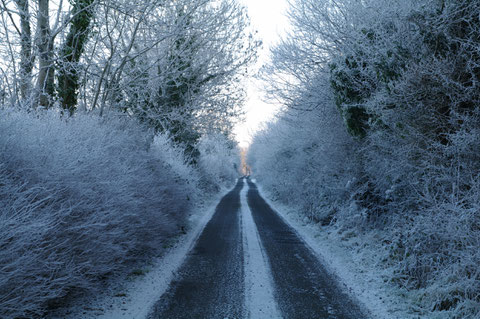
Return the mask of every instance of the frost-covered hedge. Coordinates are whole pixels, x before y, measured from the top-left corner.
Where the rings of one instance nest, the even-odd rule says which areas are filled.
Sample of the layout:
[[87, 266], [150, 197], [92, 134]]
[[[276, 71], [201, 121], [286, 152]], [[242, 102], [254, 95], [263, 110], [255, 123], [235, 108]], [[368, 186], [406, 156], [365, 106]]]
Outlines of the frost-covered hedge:
[[355, 161], [351, 149], [353, 141], [343, 128], [341, 118], [334, 108], [323, 105], [320, 112], [296, 113], [285, 114], [278, 121], [256, 135], [248, 153], [248, 163], [252, 166], [253, 174], [270, 193], [273, 197], [301, 210], [303, 214], [311, 220], [328, 224], [339, 203], [343, 201], [347, 195], [345, 187], [352, 177]]
[[[334, 229], [356, 235], [359, 240], [377, 237], [378, 243], [364, 242], [364, 249], [375, 249], [375, 266], [386, 268], [387, 280], [407, 291], [420, 317], [449, 318], [478, 318], [480, 314], [480, 174], [480, 2], [451, 0], [437, 1], [346, 0], [342, 2], [310, 0], [296, 0], [290, 16], [294, 19], [294, 35], [274, 50], [274, 70], [279, 74], [269, 89], [284, 98], [287, 110], [282, 118], [256, 137], [250, 151], [250, 158], [254, 173], [262, 186], [280, 199], [314, 220], [332, 224]], [[332, 120], [332, 113], [338, 114], [344, 121]], [[350, 141], [344, 137], [347, 131], [351, 136]], [[274, 77], [275, 72], [269, 72], [268, 77]]]
[[201, 138], [198, 144], [200, 155], [198, 166], [202, 177], [201, 186], [207, 190], [213, 191], [217, 191], [225, 187], [232, 187], [239, 175], [239, 151], [236, 146], [232, 141], [222, 134], [210, 134]]
[[128, 119], [104, 119], [94, 116], [78, 114], [72, 118], [62, 119], [56, 112], [34, 113], [0, 110], [0, 317], [6, 318], [43, 316], [45, 310], [73, 291], [83, 290], [94, 291], [99, 280], [127, 272], [130, 264], [156, 255], [161, 251], [163, 241], [178, 232], [185, 222], [199, 177], [195, 170], [185, 166], [181, 151], [177, 151], [164, 136], [157, 136], [152, 144], [150, 135]]

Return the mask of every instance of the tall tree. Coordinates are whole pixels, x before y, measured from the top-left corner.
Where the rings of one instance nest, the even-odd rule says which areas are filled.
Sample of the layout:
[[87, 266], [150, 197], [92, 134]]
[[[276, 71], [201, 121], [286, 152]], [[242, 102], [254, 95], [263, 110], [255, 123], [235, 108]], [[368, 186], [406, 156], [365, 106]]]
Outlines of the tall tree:
[[36, 90], [37, 100], [36, 102], [38, 106], [47, 108], [51, 105], [54, 92], [54, 75], [55, 69], [53, 63], [53, 52], [54, 44], [51, 36], [51, 32], [49, 20], [49, 0], [38, 0], [37, 25], [37, 29], [36, 44], [38, 49], [39, 65], [39, 70], [37, 78]]
[[94, 9], [94, 0], [75, 0], [73, 4], [72, 14], [73, 16], [70, 22], [70, 29], [62, 48], [60, 54], [58, 74], [58, 86], [57, 90], [62, 108], [72, 114], [76, 110], [79, 82], [78, 72], [79, 70], [79, 61], [84, 50], [90, 29], [90, 24], [93, 17]]
[[[165, 78], [166, 82], [160, 89], [156, 103], [158, 104], [162, 112], [169, 115], [163, 123], [158, 123], [157, 129], [169, 131], [174, 141], [184, 147], [186, 155], [191, 158], [196, 158], [198, 155], [198, 151], [195, 146], [200, 136], [194, 129], [193, 124], [193, 119], [194, 115], [189, 104], [191, 103], [194, 96], [199, 93], [199, 80], [200, 76], [198, 68], [195, 68], [193, 60], [196, 54], [197, 36], [191, 33], [189, 29], [191, 22], [191, 17], [186, 14], [186, 8], [182, 5], [178, 5], [176, 9], [177, 15], [175, 24], [179, 26], [178, 32], [173, 42], [173, 47], [168, 55], [170, 70], [168, 70]], [[159, 68], [159, 76], [164, 71]]]
[[21, 96], [24, 101], [29, 97], [32, 75], [33, 64], [32, 47], [32, 41], [30, 20], [29, 5], [29, 0], [14, 0], [20, 17], [21, 56], [20, 67], [20, 84]]
[[196, 145], [201, 135], [207, 133], [231, 133], [231, 122], [240, 116], [238, 106], [242, 103], [243, 93], [240, 82], [246, 71], [246, 67], [255, 57], [256, 49], [259, 44], [245, 32], [247, 21], [243, 8], [233, 1], [227, 0], [217, 2], [201, 0], [182, 0], [165, 6], [158, 20], [153, 21], [163, 27], [143, 33], [137, 39], [136, 52], [141, 52], [149, 47], [148, 39], [165, 37], [161, 43], [142, 58], [136, 58], [138, 63], [129, 63], [127, 79], [135, 79], [135, 83], [123, 81], [122, 90], [130, 111], [142, 121], [157, 131], [168, 132], [174, 141], [185, 149], [185, 154], [194, 162], [198, 152]]

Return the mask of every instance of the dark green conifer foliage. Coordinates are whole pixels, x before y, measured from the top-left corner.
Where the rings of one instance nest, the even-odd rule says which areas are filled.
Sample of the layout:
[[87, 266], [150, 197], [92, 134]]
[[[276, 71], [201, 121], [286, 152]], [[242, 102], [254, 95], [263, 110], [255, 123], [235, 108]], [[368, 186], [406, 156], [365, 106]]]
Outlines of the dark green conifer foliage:
[[[189, 102], [192, 95], [198, 92], [198, 76], [191, 67], [191, 61], [184, 57], [180, 56], [171, 56], [172, 61], [178, 70], [168, 82], [159, 94], [158, 103], [160, 107], [165, 113], [174, 115], [174, 117], [168, 119], [165, 127], [159, 128], [162, 130], [168, 130], [175, 142], [184, 146], [186, 155], [193, 159], [197, 158], [199, 154], [195, 146], [200, 136], [193, 127], [194, 115], [191, 108], [188, 107]], [[185, 39], [178, 39], [175, 46], [179, 49], [186, 45]], [[193, 45], [193, 39], [187, 46], [191, 48]]]

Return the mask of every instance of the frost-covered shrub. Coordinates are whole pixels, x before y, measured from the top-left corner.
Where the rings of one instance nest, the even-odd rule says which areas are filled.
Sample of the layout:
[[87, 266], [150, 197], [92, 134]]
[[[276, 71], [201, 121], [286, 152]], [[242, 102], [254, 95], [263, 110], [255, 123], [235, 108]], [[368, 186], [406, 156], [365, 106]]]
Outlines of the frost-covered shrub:
[[0, 115], [0, 316], [6, 318], [43, 316], [48, 307], [52, 307], [71, 292], [92, 291], [98, 287], [98, 280], [125, 273], [131, 263], [150, 258], [161, 251], [163, 241], [176, 233], [183, 224], [189, 209], [188, 194], [194, 192], [195, 173], [183, 165], [184, 160], [179, 152], [175, 151], [162, 135], [152, 145], [147, 133], [127, 119], [107, 119], [81, 114], [64, 120], [55, 112], [29, 113], [1, 110]]
[[410, 289], [420, 289], [426, 295], [420, 299], [426, 307], [438, 311], [444, 311], [446, 316], [478, 315], [480, 300], [480, 278], [471, 266], [478, 261], [480, 232], [477, 228], [479, 191], [478, 174], [480, 167], [479, 139], [480, 127], [478, 123], [480, 111], [478, 60], [479, 53], [478, 20], [480, 9], [478, 2], [445, 1], [444, 7], [429, 6], [409, 15], [409, 21], [415, 21], [418, 33], [412, 35], [420, 38], [419, 45], [412, 48], [421, 59], [411, 61], [399, 78], [392, 82], [391, 90], [377, 91], [375, 98], [366, 103], [370, 113], [375, 115], [378, 119], [365, 141], [365, 148], [362, 153], [366, 159], [365, 171], [376, 193], [384, 199], [382, 205], [392, 224], [404, 234], [404, 255], [396, 259], [396, 282]]
[[202, 178], [201, 183], [206, 190], [210, 190], [217, 191], [222, 188], [232, 186], [239, 174], [239, 169], [240, 165], [239, 160], [239, 151], [234, 143], [222, 134], [210, 134], [202, 137], [197, 145], [200, 155], [198, 163]]
[[284, 114], [275, 122], [268, 125], [266, 129], [256, 135], [248, 153], [249, 163], [252, 167], [252, 174], [271, 195], [285, 203], [299, 208], [303, 214], [312, 220], [328, 223], [335, 213], [339, 203], [345, 199], [349, 182], [354, 176], [355, 165], [355, 155], [351, 150], [355, 143], [343, 128], [342, 121], [333, 103], [329, 104], [332, 100], [324, 100], [317, 109], [300, 113], [294, 112], [288, 112]]
[[[294, 18], [294, 35], [274, 50], [274, 69], [279, 74], [270, 90], [284, 99], [288, 117], [273, 124], [253, 141], [250, 158], [255, 175], [262, 185], [280, 199], [300, 208], [302, 212], [314, 211], [313, 216], [327, 216], [334, 210], [334, 221], [341, 230], [349, 229], [358, 234], [369, 232], [378, 233], [389, 257], [381, 261], [382, 251], [376, 264], [390, 269], [391, 281], [415, 293], [424, 311], [437, 311], [445, 318], [477, 318], [480, 314], [480, 278], [477, 269], [480, 247], [479, 207], [480, 135], [480, 2], [451, 0], [435, 1], [346, 0], [339, 1], [297, 0], [290, 15]], [[325, 110], [333, 111], [335, 104], [343, 121], [331, 121], [325, 124]], [[323, 86], [319, 79], [327, 73], [331, 84]], [[356, 143], [346, 143], [345, 132], [355, 137]]]

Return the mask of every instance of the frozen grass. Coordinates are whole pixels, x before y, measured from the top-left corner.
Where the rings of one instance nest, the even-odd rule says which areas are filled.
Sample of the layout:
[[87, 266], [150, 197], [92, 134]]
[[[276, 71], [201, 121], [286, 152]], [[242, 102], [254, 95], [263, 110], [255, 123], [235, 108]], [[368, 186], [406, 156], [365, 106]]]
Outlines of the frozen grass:
[[245, 289], [245, 308], [248, 314], [246, 317], [251, 318], [261, 318], [265, 319], [270, 318], [282, 318], [277, 302], [274, 296], [274, 287], [271, 269], [266, 252], [261, 242], [257, 227], [254, 220], [247, 200], [248, 186], [246, 180], [244, 180], [244, 186], [240, 193], [241, 205], [241, 220], [243, 241], [244, 259]]
[[160, 136], [152, 143], [147, 134], [134, 123], [124, 119], [103, 119], [93, 116], [79, 114], [72, 118], [63, 119], [53, 112], [39, 114], [0, 110], [0, 316], [4, 318], [27, 317], [40, 317], [50, 308], [56, 307], [72, 292], [85, 291], [94, 292], [103, 279], [131, 272], [134, 263], [151, 258], [161, 252], [164, 240], [176, 233], [184, 224], [192, 200], [188, 197], [196, 193], [195, 184], [199, 178], [196, 172], [185, 166], [181, 153], [173, 148], [165, 137]]

